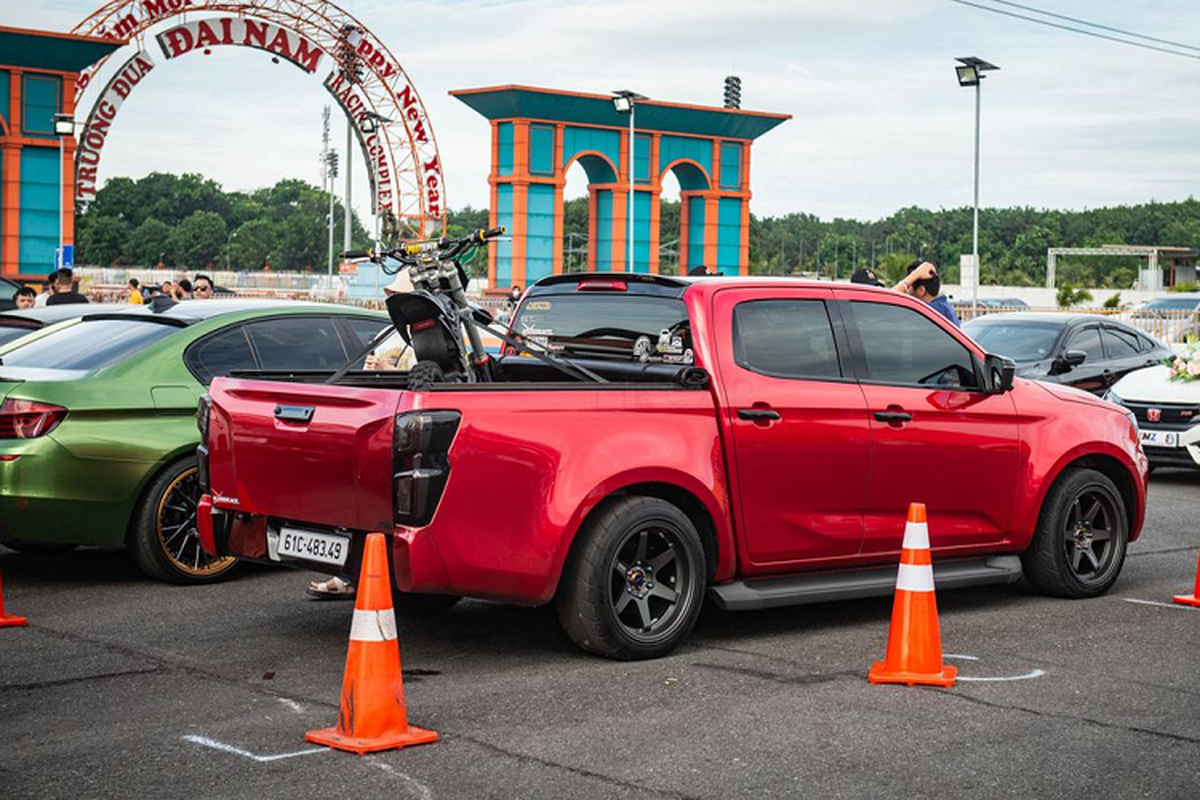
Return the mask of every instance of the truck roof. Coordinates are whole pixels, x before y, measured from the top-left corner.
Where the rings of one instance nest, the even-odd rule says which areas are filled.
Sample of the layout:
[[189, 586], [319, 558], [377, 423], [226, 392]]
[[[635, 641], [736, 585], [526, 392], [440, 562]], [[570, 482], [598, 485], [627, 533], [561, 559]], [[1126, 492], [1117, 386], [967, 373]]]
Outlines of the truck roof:
[[636, 294], [681, 297], [690, 288], [695, 287], [706, 292], [722, 288], [744, 287], [787, 286], [850, 289], [857, 291], [890, 293], [889, 289], [842, 282], [821, 281], [785, 276], [684, 276], [621, 272], [590, 272], [553, 275], [539, 280], [528, 289], [526, 296], [545, 294], [560, 294], [585, 290], [601, 292], [614, 291]]

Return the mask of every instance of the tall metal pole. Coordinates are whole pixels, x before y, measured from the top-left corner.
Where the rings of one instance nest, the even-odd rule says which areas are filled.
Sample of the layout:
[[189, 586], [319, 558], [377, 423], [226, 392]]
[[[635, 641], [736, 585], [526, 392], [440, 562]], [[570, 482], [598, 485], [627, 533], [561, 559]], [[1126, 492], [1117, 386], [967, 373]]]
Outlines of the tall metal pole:
[[972, 252], [975, 275], [972, 303], [973, 307], [978, 308], [978, 290], [981, 279], [981, 267], [979, 259], [979, 196], [980, 174], [980, 117], [982, 73], [975, 85], [975, 123], [974, 178], [973, 240], [973, 248]]
[[635, 180], [634, 170], [635, 132], [635, 116], [636, 102], [630, 99], [630, 108], [629, 146], [628, 161], [629, 179], [628, 240], [628, 247], [627, 270], [631, 272], [635, 271], [634, 264]]
[[352, 187], [352, 148], [353, 134], [351, 117], [347, 114], [346, 143], [346, 156], [344, 165], [345, 173], [344, 220], [343, 252], [352, 250], [352, 213], [350, 200]]
[[65, 193], [64, 178], [65, 163], [64, 148], [64, 137], [61, 133], [58, 137], [59, 151], [59, 182], [58, 203], [60, 207], [59, 212], [59, 223], [58, 250], [59, 254], [57, 268], [64, 266], [65, 259], [63, 250], [64, 244], [64, 220], [66, 211], [63, 198]]
[[335, 211], [334, 194], [334, 189], [336, 177], [331, 170], [329, 178], [329, 208], [328, 253], [328, 275], [330, 279], [329, 285], [332, 289], [332, 281], [334, 261], [334, 215]]

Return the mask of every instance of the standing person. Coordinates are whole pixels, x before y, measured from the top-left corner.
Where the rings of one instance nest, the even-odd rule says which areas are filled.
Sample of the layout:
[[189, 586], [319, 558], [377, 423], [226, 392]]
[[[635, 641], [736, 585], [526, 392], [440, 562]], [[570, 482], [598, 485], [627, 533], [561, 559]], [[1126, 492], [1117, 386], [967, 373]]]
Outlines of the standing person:
[[162, 282], [160, 289], [161, 294], [169, 298], [174, 298], [174, 291], [175, 289], [173, 281], [168, 279]]
[[55, 292], [55, 282], [57, 271], [47, 274], [44, 291], [35, 298], [35, 307], [43, 307], [47, 304], [48, 300]]
[[193, 299], [211, 299], [214, 294], [214, 286], [211, 278], [207, 274], [200, 273], [195, 276], [193, 286]]
[[23, 310], [34, 308], [35, 306], [37, 294], [31, 287], [22, 285], [16, 292], [15, 297], [16, 309]]
[[181, 278], [175, 286], [174, 298], [178, 301], [187, 300], [192, 298], [193, 284], [186, 278]]
[[908, 264], [906, 277], [893, 288], [897, 291], [910, 295], [926, 303], [956, 327], [962, 326], [954, 310], [947, 300], [940, 295], [940, 277], [934, 264], [916, 260]]
[[144, 298], [140, 290], [140, 282], [135, 278], [130, 278], [128, 282], [128, 302], [132, 304], [139, 305], [144, 304]]
[[57, 271], [54, 283], [55, 289], [54, 295], [47, 300], [46, 305], [51, 306], [66, 304], [89, 303], [87, 297], [78, 293], [74, 284], [73, 273], [71, 269], [65, 267]]

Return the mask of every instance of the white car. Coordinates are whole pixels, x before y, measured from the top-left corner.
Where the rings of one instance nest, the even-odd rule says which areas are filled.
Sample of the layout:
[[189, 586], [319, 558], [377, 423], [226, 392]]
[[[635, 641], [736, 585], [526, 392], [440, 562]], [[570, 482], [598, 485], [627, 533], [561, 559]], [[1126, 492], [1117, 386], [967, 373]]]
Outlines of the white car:
[[1166, 466], [1200, 469], [1200, 380], [1185, 382], [1169, 380], [1170, 370], [1165, 366], [1154, 366], [1129, 373], [1114, 384], [1104, 398], [1127, 408], [1136, 416], [1143, 447], [1152, 467]]

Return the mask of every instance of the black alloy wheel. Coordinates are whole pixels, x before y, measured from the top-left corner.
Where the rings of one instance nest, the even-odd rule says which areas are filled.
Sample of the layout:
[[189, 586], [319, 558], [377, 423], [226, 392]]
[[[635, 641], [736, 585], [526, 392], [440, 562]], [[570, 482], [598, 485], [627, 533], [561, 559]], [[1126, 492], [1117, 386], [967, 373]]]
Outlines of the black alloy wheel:
[[707, 573], [705, 550], [694, 523], [676, 506], [660, 498], [637, 496], [614, 497], [593, 512], [578, 536], [562, 575], [556, 602], [559, 619], [568, 635], [583, 649], [617, 659], [645, 659], [666, 655], [685, 639], [700, 614]]
[[1130, 527], [1129, 512], [1116, 486], [1108, 476], [1094, 469], [1077, 467], [1065, 470], [1047, 494], [1033, 539], [1029, 547], [1021, 556], [1025, 577], [1034, 587], [1050, 595], [1074, 598], [1093, 597], [1105, 593], [1118, 578], [1126, 555]]
[[197, 509], [200, 493], [197, 468], [194, 459], [183, 459], [169, 466], [152, 483], [135, 517], [135, 526], [131, 543], [131, 551], [138, 566], [148, 575], [168, 582], [188, 584], [210, 583], [225, 579], [236, 565], [237, 559], [231, 556], [211, 556], [201, 547], [197, 529]]

